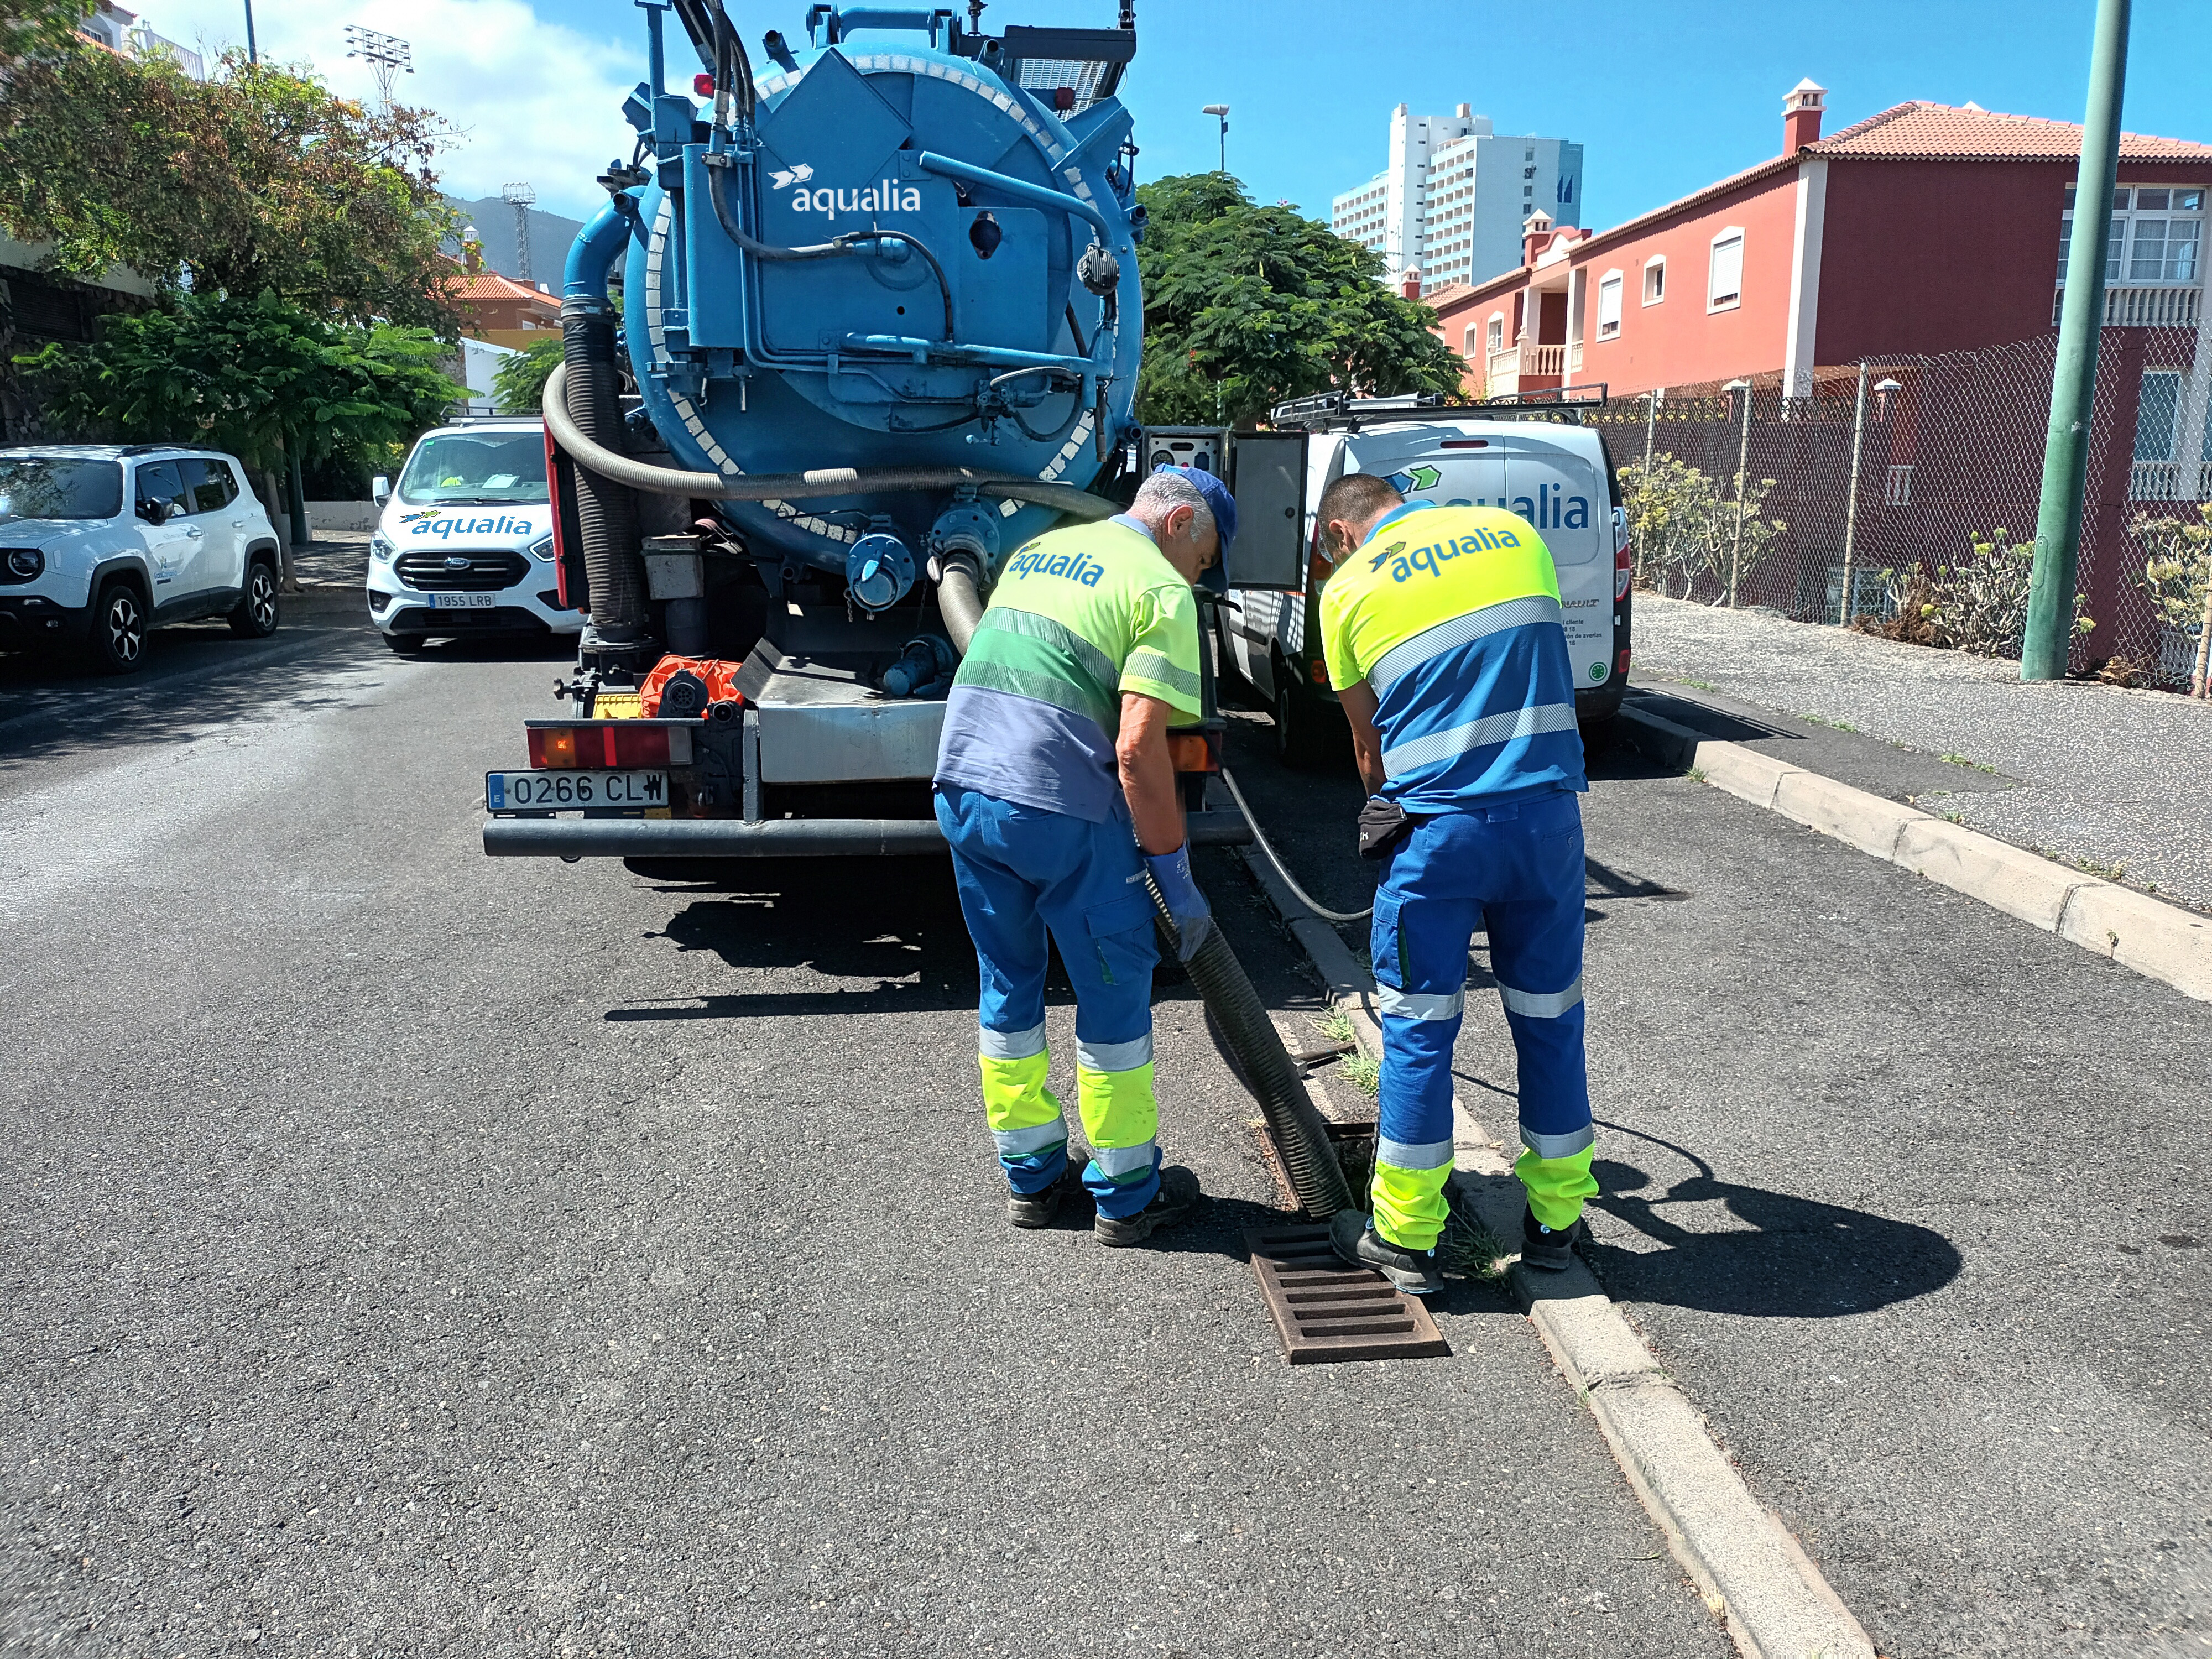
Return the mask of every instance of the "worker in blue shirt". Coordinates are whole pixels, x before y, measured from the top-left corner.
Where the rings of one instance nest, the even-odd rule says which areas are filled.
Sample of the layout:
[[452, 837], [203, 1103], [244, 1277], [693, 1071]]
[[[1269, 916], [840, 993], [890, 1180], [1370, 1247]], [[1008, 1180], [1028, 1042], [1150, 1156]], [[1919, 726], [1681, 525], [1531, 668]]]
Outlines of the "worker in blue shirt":
[[1376, 1267], [1401, 1289], [1420, 1295], [1441, 1287], [1435, 1248], [1449, 1211], [1444, 1188], [1454, 1162], [1451, 1072], [1473, 933], [1481, 928], [1518, 1058], [1521, 1155], [1515, 1166], [1527, 1194], [1521, 1257], [1532, 1267], [1565, 1268], [1595, 1184], [1583, 1036], [1583, 844], [1577, 795], [1587, 788], [1555, 564], [1528, 522], [1503, 509], [1405, 501], [1382, 477], [1352, 473], [1327, 489], [1316, 513], [1338, 565], [1322, 592], [1322, 629], [1328, 669], [1352, 727], [1356, 761], [1371, 798], [1362, 815], [1362, 851], [1389, 860], [1373, 908], [1371, 955], [1384, 1042], [1371, 1218], [1347, 1211], [1333, 1218], [1332, 1240], [1345, 1259]]

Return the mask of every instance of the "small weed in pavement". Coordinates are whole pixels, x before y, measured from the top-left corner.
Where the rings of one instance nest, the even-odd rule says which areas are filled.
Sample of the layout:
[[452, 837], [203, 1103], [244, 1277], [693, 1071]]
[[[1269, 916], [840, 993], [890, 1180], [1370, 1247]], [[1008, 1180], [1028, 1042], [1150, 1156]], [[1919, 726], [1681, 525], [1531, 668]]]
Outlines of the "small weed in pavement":
[[1707, 774], [1705, 769], [1692, 765], [1687, 771], [1686, 775], [1689, 781], [1702, 784], [1707, 781]]
[[1947, 753], [1940, 757], [1943, 762], [1972, 769], [1992, 775], [1997, 775], [1997, 770], [1995, 767], [1972, 759], [1966, 755], [1955, 753]]
[[1356, 1054], [1346, 1057], [1340, 1063], [1341, 1075], [1363, 1094], [1370, 1098], [1376, 1097], [1379, 1091], [1379, 1065], [1376, 1060], [1364, 1054]]
[[1487, 1281], [1502, 1277], [1502, 1261], [1509, 1254], [1507, 1247], [1478, 1216], [1469, 1202], [1455, 1198], [1449, 1212], [1443, 1231], [1437, 1242], [1438, 1261], [1443, 1271]]
[[1332, 1007], [1325, 1016], [1310, 1022], [1329, 1043], [1350, 1042], [1355, 1041], [1353, 1030], [1350, 1018], [1340, 1009]]
[[1712, 683], [1697, 679], [1685, 678], [1677, 683], [1690, 688], [1711, 693], [1718, 693], [1719, 687]]
[[1808, 722], [1844, 732], [1856, 734], [1858, 729], [1850, 723], [1838, 720], [1832, 720], [1815, 714], [1803, 713], [1799, 717]]

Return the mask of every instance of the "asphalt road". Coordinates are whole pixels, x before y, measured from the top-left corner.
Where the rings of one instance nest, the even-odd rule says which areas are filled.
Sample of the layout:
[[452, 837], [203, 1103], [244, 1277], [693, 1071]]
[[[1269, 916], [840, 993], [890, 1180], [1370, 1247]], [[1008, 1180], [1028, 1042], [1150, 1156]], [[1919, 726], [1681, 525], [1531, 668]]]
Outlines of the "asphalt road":
[[[399, 662], [359, 626], [331, 626], [252, 649], [173, 635], [160, 684], [7, 682], [0, 719], [0, 1000], [9, 1058], [0, 1087], [0, 1652], [85, 1655], [628, 1654], [1719, 1655], [1729, 1650], [1528, 1328], [1493, 1292], [1464, 1285], [1443, 1303], [1449, 1359], [1290, 1370], [1280, 1363], [1238, 1238], [1275, 1200], [1237, 1089], [1186, 986], [1164, 982], [1157, 1000], [1167, 1144], [1216, 1197], [1161, 1249], [1103, 1251], [1085, 1228], [1012, 1232], [974, 1094], [974, 965], [942, 865], [761, 867], [725, 889], [648, 883], [605, 862], [487, 861], [477, 844], [482, 771], [521, 761], [520, 718], [546, 710], [553, 654], [447, 648]], [[1278, 1007], [1315, 997], [1232, 860], [1211, 856], [1202, 873], [1241, 951]], [[1073, 1047], [1065, 994], [1050, 1015], [1057, 1054]]]
[[[1589, 1030], [1599, 1140], [1592, 1266], [1887, 1656], [2212, 1654], [2212, 1396], [2204, 1385], [2212, 1287], [2212, 1007], [1691, 779], [1668, 775], [1599, 738], [1586, 803]], [[1289, 775], [1267, 760], [1265, 719], [1248, 716], [1231, 737], [1239, 779], [1314, 896], [1339, 909], [1368, 903], [1376, 869], [1352, 860], [1345, 823], [1361, 794], [1349, 766]], [[1738, 730], [1701, 725], [1879, 792], [2002, 790], [2008, 782], [1863, 737], [1792, 721]], [[1474, 994], [1457, 1058], [1462, 1098], [1495, 1139], [1514, 1143], [1516, 1065], [1495, 1000]], [[1469, 990], [1490, 985], [1478, 937]]]

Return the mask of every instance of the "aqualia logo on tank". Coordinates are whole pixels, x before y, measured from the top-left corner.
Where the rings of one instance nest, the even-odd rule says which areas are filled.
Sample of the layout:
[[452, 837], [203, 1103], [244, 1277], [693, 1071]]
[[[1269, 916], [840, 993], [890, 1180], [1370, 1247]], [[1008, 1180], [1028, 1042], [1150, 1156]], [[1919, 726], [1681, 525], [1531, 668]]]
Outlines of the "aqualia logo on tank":
[[815, 174], [811, 165], [801, 162], [788, 169], [775, 169], [771, 172], [771, 186], [781, 191], [798, 185], [789, 200], [794, 212], [879, 214], [890, 211], [919, 212], [922, 206], [920, 189], [913, 185], [902, 185], [888, 178], [860, 189], [809, 188], [808, 183]]

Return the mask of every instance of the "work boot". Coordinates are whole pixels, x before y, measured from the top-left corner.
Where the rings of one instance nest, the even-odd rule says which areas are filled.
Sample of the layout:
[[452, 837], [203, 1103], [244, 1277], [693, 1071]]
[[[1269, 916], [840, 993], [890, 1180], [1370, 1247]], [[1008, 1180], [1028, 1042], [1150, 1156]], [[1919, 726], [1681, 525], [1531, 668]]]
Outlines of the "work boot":
[[1118, 1218], [1098, 1215], [1093, 1226], [1100, 1244], [1118, 1249], [1141, 1243], [1155, 1231], [1177, 1224], [1189, 1214], [1202, 1195], [1197, 1177], [1187, 1169], [1179, 1166], [1161, 1170], [1159, 1190], [1144, 1208], [1131, 1217]]
[[1016, 1228], [1036, 1230], [1050, 1227], [1069, 1200], [1080, 1194], [1083, 1189], [1082, 1170], [1090, 1158], [1087, 1151], [1079, 1158], [1072, 1146], [1061, 1174], [1050, 1187], [1036, 1194], [1009, 1193], [1007, 1202], [1008, 1220]]
[[1573, 1248], [1585, 1233], [1584, 1224], [1579, 1217], [1565, 1230], [1553, 1230], [1538, 1222], [1532, 1212], [1524, 1212], [1522, 1228], [1523, 1243], [1520, 1259], [1525, 1267], [1551, 1272], [1564, 1271], [1573, 1260]]
[[1365, 1213], [1348, 1209], [1338, 1212], [1330, 1220], [1330, 1239], [1336, 1254], [1347, 1263], [1372, 1268], [1381, 1273], [1396, 1289], [1408, 1295], [1425, 1296], [1440, 1291], [1444, 1285], [1434, 1246], [1423, 1252], [1383, 1240]]

